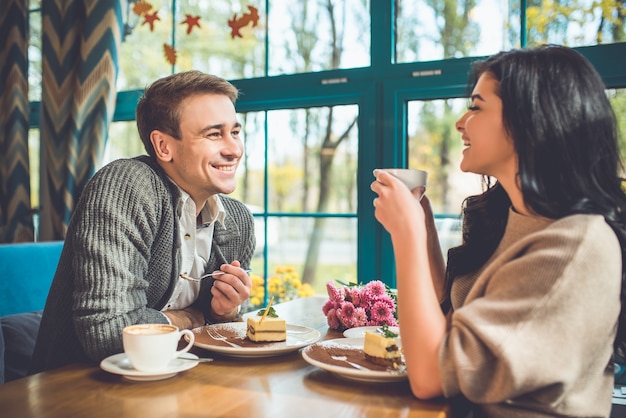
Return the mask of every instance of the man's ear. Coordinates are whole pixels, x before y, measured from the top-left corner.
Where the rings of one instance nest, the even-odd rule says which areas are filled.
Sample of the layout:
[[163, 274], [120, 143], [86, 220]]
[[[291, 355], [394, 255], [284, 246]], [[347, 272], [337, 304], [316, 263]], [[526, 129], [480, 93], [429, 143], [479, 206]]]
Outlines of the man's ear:
[[150, 135], [150, 139], [155, 153], [156, 159], [163, 162], [167, 162], [171, 161], [173, 157], [172, 155], [171, 144], [172, 138], [158, 130], [153, 130]]

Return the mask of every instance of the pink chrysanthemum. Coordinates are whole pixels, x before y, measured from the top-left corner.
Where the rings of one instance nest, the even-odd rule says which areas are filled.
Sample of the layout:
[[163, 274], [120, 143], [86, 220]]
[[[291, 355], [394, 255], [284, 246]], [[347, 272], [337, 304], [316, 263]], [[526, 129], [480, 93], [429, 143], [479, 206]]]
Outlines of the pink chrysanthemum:
[[323, 311], [324, 315], [328, 315], [331, 310], [337, 308], [339, 304], [336, 302], [332, 300], [327, 300], [329, 301], [326, 301], [322, 308], [322, 313]]
[[395, 320], [393, 316], [393, 311], [389, 308], [388, 304], [383, 301], [377, 301], [373, 306], [371, 312], [371, 320], [376, 323], [396, 326], [390, 322], [394, 321], [395, 324]]
[[379, 280], [368, 282], [363, 289], [364, 293], [366, 294], [368, 299], [375, 301], [387, 296], [385, 285]]
[[331, 280], [326, 283], [327, 292], [331, 301], [340, 302], [344, 300], [344, 290], [342, 289], [338, 289]]
[[334, 308], [328, 312], [326, 316], [327, 318], [327, 322], [329, 326], [329, 328], [334, 329], [340, 329], [341, 325], [337, 316], [336, 311]]
[[355, 306], [361, 306], [363, 302], [361, 293], [360, 289], [356, 288], [357, 287], [354, 287], [350, 288], [346, 288], [345, 290], [346, 300], [351, 302]]
[[364, 326], [368, 325], [368, 319], [367, 314], [365, 309], [361, 307], [357, 307], [354, 312], [353, 321], [354, 327], [357, 327]]
[[386, 295], [381, 298], [375, 301], [375, 304], [380, 303], [385, 304], [389, 310], [393, 313], [394, 313], [396, 308], [393, 300], [390, 296]]
[[354, 318], [355, 309], [354, 305], [350, 302], [344, 302], [338, 310], [337, 308], [337, 314], [339, 321], [343, 324], [345, 328], [349, 328], [354, 327], [354, 323], [353, 316]]

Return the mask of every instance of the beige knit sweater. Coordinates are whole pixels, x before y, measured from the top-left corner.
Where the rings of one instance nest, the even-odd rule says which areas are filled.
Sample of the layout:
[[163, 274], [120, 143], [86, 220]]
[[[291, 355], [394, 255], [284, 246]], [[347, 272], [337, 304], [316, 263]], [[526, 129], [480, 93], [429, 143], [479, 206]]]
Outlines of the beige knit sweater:
[[553, 221], [522, 216], [511, 210], [504, 236], [496, 251], [483, 268], [473, 274], [457, 278], [453, 286], [451, 296], [454, 311], [449, 332], [441, 346], [439, 359], [445, 396], [450, 397], [462, 394], [471, 401], [483, 406], [481, 416], [498, 417], [537, 417], [544, 416], [609, 417], [613, 385], [612, 350], [620, 308], [621, 273], [622, 269], [620, 245], [615, 234], [600, 215], [576, 215]]

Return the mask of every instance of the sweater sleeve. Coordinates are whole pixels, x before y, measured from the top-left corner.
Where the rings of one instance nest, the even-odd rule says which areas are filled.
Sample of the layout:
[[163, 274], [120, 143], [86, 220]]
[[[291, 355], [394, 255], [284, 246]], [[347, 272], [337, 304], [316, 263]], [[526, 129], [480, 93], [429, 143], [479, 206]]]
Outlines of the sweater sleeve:
[[164, 183], [146, 164], [126, 160], [119, 163], [114, 162], [98, 172], [85, 189], [74, 214], [75, 224], [68, 234], [74, 253], [73, 265], [74, 279], [73, 312], [75, 329], [81, 344], [88, 357], [96, 361], [114, 353], [122, 351], [122, 330], [124, 326], [136, 323], [167, 323], [166, 318], [157, 310], [148, 307], [155, 305], [155, 301], [149, 299], [151, 294], [160, 295], [164, 294], [171, 283], [172, 257], [164, 257], [162, 263], [150, 258], [155, 256], [153, 246], [158, 234], [165, 234], [168, 228], [164, 228], [164, 212], [170, 202]]
[[448, 335], [440, 346], [439, 361], [445, 396], [449, 397], [461, 393], [475, 403], [494, 403], [531, 397], [535, 403], [558, 404], [563, 393], [588, 390], [581, 404], [603, 396], [595, 392], [604, 390], [606, 367], [610, 360], [620, 307], [621, 267], [621, 248], [613, 231], [600, 216], [575, 215], [556, 222], [547, 228], [524, 237], [499, 253], [480, 274], [462, 306], [455, 310]]

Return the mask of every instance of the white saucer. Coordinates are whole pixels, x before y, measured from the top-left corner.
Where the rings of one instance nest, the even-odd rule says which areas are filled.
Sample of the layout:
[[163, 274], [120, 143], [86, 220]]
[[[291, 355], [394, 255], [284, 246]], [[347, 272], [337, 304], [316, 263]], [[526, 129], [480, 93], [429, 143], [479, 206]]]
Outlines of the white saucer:
[[[124, 352], [108, 357], [101, 361], [100, 366], [105, 371], [115, 374], [121, 375], [127, 379], [137, 381], [150, 381], [166, 379], [174, 376], [180, 372], [190, 369], [198, 365], [198, 362], [186, 360], [175, 359], [171, 361], [167, 368], [162, 371], [156, 372], [142, 372], [135, 369], [130, 363]], [[190, 359], [198, 359], [198, 356], [190, 353], [186, 353], [180, 356]]]
[[[382, 328], [379, 326], [365, 326], [361, 327], [357, 327], [348, 329], [343, 332], [344, 337], [349, 338], [365, 338], [365, 332], [377, 333], [377, 329]], [[388, 329], [395, 333], [399, 334], [399, 328], [392, 326]]]

